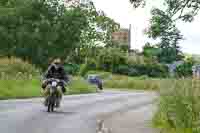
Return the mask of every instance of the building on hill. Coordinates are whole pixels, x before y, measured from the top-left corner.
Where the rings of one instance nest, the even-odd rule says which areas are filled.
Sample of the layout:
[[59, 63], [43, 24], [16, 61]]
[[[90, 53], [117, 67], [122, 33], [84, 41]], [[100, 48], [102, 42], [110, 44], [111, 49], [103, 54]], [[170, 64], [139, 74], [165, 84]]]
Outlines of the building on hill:
[[131, 24], [130, 27], [126, 29], [124, 28], [123, 28], [118, 31], [112, 33], [112, 41], [116, 43], [117, 45], [122, 46], [127, 46], [129, 53], [131, 50]]

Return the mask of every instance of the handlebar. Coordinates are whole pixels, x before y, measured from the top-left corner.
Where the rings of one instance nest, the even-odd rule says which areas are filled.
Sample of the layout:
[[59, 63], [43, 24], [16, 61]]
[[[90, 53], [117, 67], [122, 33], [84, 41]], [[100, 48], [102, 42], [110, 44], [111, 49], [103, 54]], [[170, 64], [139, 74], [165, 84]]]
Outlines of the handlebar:
[[69, 84], [64, 80], [57, 79], [53, 78], [48, 78], [50, 79], [46, 79], [45, 82], [51, 82], [52, 81], [61, 82], [65, 85]]

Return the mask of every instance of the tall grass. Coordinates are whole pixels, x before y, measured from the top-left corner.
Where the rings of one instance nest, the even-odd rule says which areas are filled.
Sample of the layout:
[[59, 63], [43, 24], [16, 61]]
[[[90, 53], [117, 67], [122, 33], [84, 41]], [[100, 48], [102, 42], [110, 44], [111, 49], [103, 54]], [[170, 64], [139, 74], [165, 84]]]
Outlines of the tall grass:
[[160, 89], [160, 85], [162, 82], [166, 82], [166, 80], [157, 79], [145, 78], [139, 78], [141, 77], [136, 78], [124, 76], [116, 75], [112, 75], [111, 79], [105, 81], [104, 83], [104, 87], [107, 88], [125, 89], [144, 90], [158, 90]]
[[[40, 80], [36, 79], [27, 80], [21, 79], [23, 80], [0, 80], [0, 100], [5, 99], [10, 99], [23, 98], [27, 98], [38, 97], [42, 96], [41, 93], [41, 85]], [[91, 85], [85, 81], [81, 78], [76, 78], [72, 80], [68, 86], [65, 86], [69, 89], [68, 90], [66, 93], [66, 95], [77, 94], [81, 94], [97, 92], [95, 86]]]
[[158, 107], [158, 111], [155, 115], [153, 120], [154, 126], [161, 129], [161, 133], [200, 133], [200, 89], [200, 80], [182, 79], [181, 80], [171, 81], [171, 83], [161, 85], [160, 97]]
[[32, 65], [26, 62], [23, 62], [22, 60], [12, 57], [14, 58], [7, 59], [9, 58], [0, 58], [0, 79], [4, 80], [7, 79], [7, 80], [10, 79], [31, 79], [33, 77], [39, 76], [39, 70], [37, 69]]
[[[14, 58], [9, 59], [5, 58], [0, 58], [0, 100], [3, 99], [27, 98], [34, 97], [40, 97], [41, 95], [41, 91], [40, 74], [38, 70], [35, 67], [28, 63], [21, 61], [20, 59]], [[66, 94], [74, 94], [91, 93], [95, 91], [96, 89], [95, 87], [87, 83], [87, 82], [80, 78], [73, 78], [71, 83], [68, 85], [69, 90]]]

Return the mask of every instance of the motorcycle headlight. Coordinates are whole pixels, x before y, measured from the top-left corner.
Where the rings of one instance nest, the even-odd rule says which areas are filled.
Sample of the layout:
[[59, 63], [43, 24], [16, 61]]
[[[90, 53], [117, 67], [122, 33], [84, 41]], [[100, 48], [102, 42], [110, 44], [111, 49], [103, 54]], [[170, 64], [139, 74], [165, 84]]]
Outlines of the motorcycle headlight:
[[53, 81], [52, 83], [52, 87], [56, 87], [57, 86], [57, 82]]

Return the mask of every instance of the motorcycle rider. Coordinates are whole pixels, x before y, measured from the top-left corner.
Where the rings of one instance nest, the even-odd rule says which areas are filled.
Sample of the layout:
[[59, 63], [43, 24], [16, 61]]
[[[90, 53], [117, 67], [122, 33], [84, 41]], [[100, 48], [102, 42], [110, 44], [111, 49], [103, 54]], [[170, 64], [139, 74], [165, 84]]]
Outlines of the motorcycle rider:
[[66, 72], [65, 71], [60, 58], [56, 58], [48, 68], [43, 77], [42, 88], [43, 88], [43, 92], [45, 96], [45, 100], [44, 103], [46, 107], [48, 103], [47, 99], [49, 94], [48, 83], [48, 79], [53, 78], [61, 80], [63, 82], [59, 85], [58, 90], [59, 94], [58, 99], [56, 103], [56, 105], [57, 109], [60, 105], [60, 102], [62, 98], [62, 94], [66, 92], [65, 84], [68, 82], [68, 76]]

